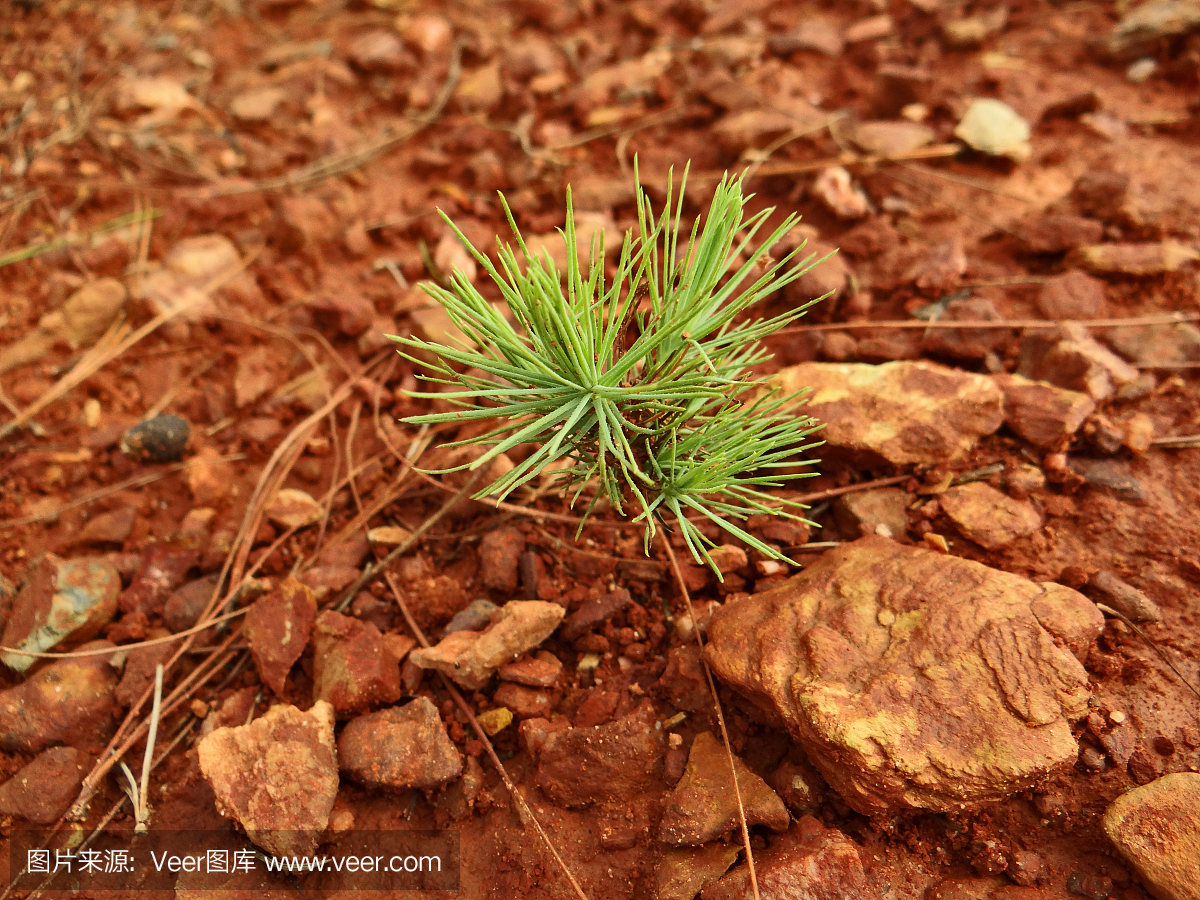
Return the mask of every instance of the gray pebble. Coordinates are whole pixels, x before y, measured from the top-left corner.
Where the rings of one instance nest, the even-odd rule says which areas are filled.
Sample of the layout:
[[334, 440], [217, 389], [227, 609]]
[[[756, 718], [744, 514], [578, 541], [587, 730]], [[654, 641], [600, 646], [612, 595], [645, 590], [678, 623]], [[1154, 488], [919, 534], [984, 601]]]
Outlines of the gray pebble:
[[174, 462], [182, 459], [190, 434], [190, 427], [186, 419], [173, 415], [160, 415], [133, 426], [125, 432], [120, 445], [123, 452], [141, 457], [146, 457], [156, 462]]

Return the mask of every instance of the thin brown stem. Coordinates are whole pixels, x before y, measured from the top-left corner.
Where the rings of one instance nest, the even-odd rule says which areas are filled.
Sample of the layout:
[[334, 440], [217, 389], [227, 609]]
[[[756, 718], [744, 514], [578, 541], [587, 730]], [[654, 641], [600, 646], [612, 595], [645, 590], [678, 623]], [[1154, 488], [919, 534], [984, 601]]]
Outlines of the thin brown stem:
[[406, 539], [375, 564], [367, 568], [345, 592], [342, 598], [333, 608], [339, 612], [344, 610], [360, 590], [372, 581], [394, 561], [414, 546], [426, 532], [460, 502], [468, 497], [471, 490], [482, 474], [481, 470], [473, 474], [456, 494], [447, 500], [438, 511], [428, 518]]

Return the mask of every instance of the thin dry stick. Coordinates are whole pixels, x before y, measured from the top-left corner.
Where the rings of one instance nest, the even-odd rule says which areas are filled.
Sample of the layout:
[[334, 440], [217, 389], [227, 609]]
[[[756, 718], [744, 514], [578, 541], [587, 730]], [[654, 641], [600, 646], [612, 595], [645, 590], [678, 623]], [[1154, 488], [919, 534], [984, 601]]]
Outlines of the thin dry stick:
[[212, 316], [213, 318], [234, 323], [250, 329], [259, 330], [286, 340], [293, 344], [305, 357], [314, 371], [323, 369], [311, 351], [296, 335], [303, 334], [314, 339], [343, 371], [347, 377], [353, 377], [354, 373], [344, 358], [335, 350], [326, 337], [317, 330], [301, 326], [288, 329], [273, 325], [261, 320], [234, 315], [229, 313]]
[[969, 208], [948, 200], [943, 193], [929, 187], [897, 173], [894, 169], [882, 168], [878, 171], [883, 175], [908, 186], [925, 194], [931, 201], [940, 203], [959, 214], [983, 224], [996, 231], [1002, 232], [1020, 240], [1024, 240], [1024, 236], [1019, 232]]
[[[135, 293], [140, 296], [148, 268], [148, 259], [153, 227], [153, 219], [143, 219], [139, 226], [138, 254], [134, 273], [135, 285]], [[142, 195], [139, 193], [136, 197], [136, 210], [140, 215], [145, 205]]]
[[[361, 416], [361, 404], [356, 404], [352, 412], [351, 420], [347, 429], [345, 451], [347, 472], [353, 472], [353, 446]], [[350, 489], [358, 513], [362, 513], [363, 507], [362, 499], [355, 478], [350, 476], [349, 483]], [[334, 439], [336, 443], [337, 436], [335, 429]]]
[[[258, 559], [243, 575], [227, 594], [227, 599], [238, 595], [278, 549], [304, 526], [297, 524], [285, 530], [262, 552]], [[351, 474], [338, 481], [334, 482], [320, 500], [320, 505], [325, 508], [326, 514], [334, 496], [345, 486]], [[205, 623], [212, 622], [220, 622], [248, 612], [249, 606], [244, 609], [224, 614], [213, 619], [204, 619]], [[381, 457], [377, 456], [366, 462], [352, 474], [357, 475], [370, 463]], [[192, 633], [201, 630], [199, 625], [188, 631]], [[138, 645], [123, 645], [129, 647]]]
[[[779, 492], [780, 498], [805, 503], [884, 486], [900, 483], [914, 477], [910, 474], [902, 474], [808, 494], [800, 494], [792, 495], [787, 492]], [[584, 522], [580, 517], [565, 514], [553, 513], [495, 500], [489, 497], [474, 497], [475, 501], [500, 510], [536, 519], [578, 526]], [[586, 525], [614, 529], [625, 529], [641, 527], [628, 521], [621, 521], [592, 518], [587, 520]], [[418, 476], [430, 484], [445, 492], [453, 491], [453, 488], [440, 482], [424, 472], [414, 470]]]
[[[314, 565], [317, 558], [330, 546], [334, 546], [341, 542], [336, 539], [328, 545], [324, 543], [325, 531], [332, 508], [331, 504], [334, 497], [340, 490], [348, 485], [351, 478], [355, 478], [362, 474], [371, 464], [380, 463], [385, 458], [382, 452], [369, 458], [350, 471], [339, 481], [334, 482], [322, 500], [323, 514], [320, 530], [316, 542], [307, 562], [299, 560], [303, 565], [297, 566], [297, 571], [304, 571]], [[339, 533], [338, 538], [345, 530]]]
[[183, 631], [160, 637], [118, 646], [88, 650], [67, 651], [55, 653], [30, 651], [0, 646], [0, 653], [14, 654], [41, 659], [63, 659], [86, 658], [127, 653], [133, 650], [169, 643], [205, 631], [225, 622], [244, 615], [249, 611], [246, 607], [203, 622]]
[[[330, 411], [328, 419], [331, 436], [331, 444], [333, 451], [333, 481], [337, 482], [341, 472], [341, 449], [338, 437], [337, 418], [337, 411]], [[329, 519], [332, 513], [332, 503], [324, 503], [322, 510], [322, 516], [320, 521], [314, 546], [314, 555], [321, 551]], [[353, 473], [353, 467], [348, 463], [346, 472]], [[353, 481], [351, 481], [352, 492], [357, 498], [357, 493], [354, 489]], [[361, 509], [361, 502], [358, 507]]]
[[713, 701], [717, 719], [728, 758], [734, 793], [747, 861], [752, 893], [755, 900], [760, 900], [756, 871], [750, 839], [734, 758], [714, 678], [708, 665], [703, 656], [704, 644], [701, 631], [680, 565], [668, 538], [665, 527], [660, 532], [672, 570], [688, 611], [696, 641], [701, 652], [701, 662]]
[[[0, 387], [0, 405], [3, 405], [11, 414], [15, 416], [20, 414], [20, 407]], [[32, 434], [36, 437], [44, 437], [46, 433], [45, 428], [39, 423], [33, 420], [29, 420], [26, 424]]]
[[894, 329], [949, 329], [974, 328], [1055, 329], [1067, 322], [1088, 328], [1115, 328], [1191, 322], [1200, 320], [1200, 313], [1163, 313], [1126, 318], [1043, 320], [1027, 319], [940, 321], [908, 320], [885, 320], [881, 321], [861, 320], [839, 323], [826, 323], [782, 329], [772, 336], [796, 334], [811, 332], [867, 328]]
[[0, 428], [0, 441], [33, 419], [37, 412], [64, 394], [91, 375], [99, 366], [92, 367], [95, 360], [103, 359], [107, 361], [115, 356], [113, 350], [120, 345], [130, 332], [130, 327], [122, 317], [118, 317], [70, 371], [30, 406], [15, 413], [14, 418]]
[[[579, 525], [584, 520], [575, 516], [544, 511], [496, 500], [490, 497], [473, 497], [475, 501], [492, 507], [498, 510], [514, 513], [533, 518], [569, 524]], [[607, 528], [622, 529], [640, 528], [641, 526], [627, 521], [603, 520], [593, 518], [588, 520], [588, 524]], [[445, 492], [450, 492], [455, 489], [418, 470], [414, 470], [418, 476], [433, 486]]]
[[535, 524], [533, 527], [546, 539], [552, 543], [556, 549], [616, 564], [662, 566], [661, 562], [643, 557], [628, 558], [584, 550], [552, 534], [540, 525]]
[[151, 809], [148, 796], [149, 790], [149, 781], [161, 712], [163, 668], [161, 662], [155, 669], [154, 697], [143, 763], [140, 783], [136, 782], [127, 764], [122, 760], [120, 764], [128, 781], [126, 792], [134, 806], [136, 823], [134, 831], [135, 835], [143, 835], [148, 832]]
[[[191, 459], [183, 462], [173, 464], [161, 471], [131, 477], [70, 501], [49, 511], [19, 518], [0, 521], [0, 531], [25, 525], [53, 518], [70, 509], [89, 504], [112, 494], [126, 489], [142, 487], [206, 460]], [[232, 454], [227, 456], [217, 457], [215, 461], [228, 462], [243, 459], [245, 454]]]
[[[532, 809], [513, 782], [490, 740], [478, 722], [473, 712], [452, 681], [443, 673], [439, 673], [443, 686], [466, 716], [474, 731], [486, 750], [510, 794], [531, 822], [571, 884], [577, 896], [583, 900], [588, 900], [578, 881], [564, 859], [560, 855]], [[408, 626], [422, 647], [429, 650], [432, 646], [414, 619], [391, 573], [385, 573], [385, 578]]]
[[805, 503], [828, 499], [846, 494], [888, 486], [906, 481], [914, 476], [906, 474], [887, 477], [812, 493], [790, 496], [783, 492], [778, 495], [782, 498], [786, 498], [791, 501]]
[[1200, 434], [1169, 436], [1156, 439], [1152, 442], [1152, 446], [1158, 446], [1170, 448], [1185, 449], [1195, 448], [1197, 444], [1200, 444]]
[[144, 212], [139, 208], [135, 208], [135, 212], [125, 215], [106, 223], [47, 241], [42, 241], [0, 256], [0, 267], [31, 258], [59, 249], [66, 248], [95, 236], [117, 230], [161, 215], [162, 211], [151, 209]]
[[546, 146], [546, 150], [553, 152], [578, 147], [598, 139], [627, 131], [631, 133], [658, 125], [665, 124], [678, 118], [687, 113], [689, 107], [677, 105], [660, 111], [656, 111], [631, 122], [598, 126], [578, 134], [566, 141]]
[[[357, 515], [332, 538], [324, 547], [326, 551], [343, 543], [364, 526], [385, 507], [396, 500], [400, 495], [401, 489], [412, 473], [406, 470], [400, 472], [392, 486], [377, 500]], [[369, 465], [383, 458], [381, 454], [364, 462], [356, 471], [361, 472]]]
[[961, 145], [952, 143], [934, 145], [899, 154], [887, 155], [846, 152], [834, 157], [818, 160], [792, 163], [786, 162], [767, 164], [748, 170], [748, 177], [765, 177], [780, 175], [800, 174], [832, 167], [875, 166], [902, 162], [909, 160], [951, 157], [962, 151]]
[[1028, 204], [1034, 204], [1036, 201], [1028, 197], [998, 188], [982, 179], [940, 170], [931, 169], [911, 162], [901, 164], [903, 168], [916, 173], [945, 180]]
[[759, 151], [747, 152], [743, 158], [750, 164], [743, 170], [742, 175], [748, 180], [753, 178], [765, 167], [769, 165], [769, 161], [772, 156], [786, 145], [799, 139], [827, 129], [832, 130], [832, 122], [844, 114], [836, 114], [831, 116], [824, 122], [814, 127], [802, 128], [796, 128], [786, 133]]
[[1200, 697], [1200, 691], [1175, 665], [1158, 645], [1153, 641], [1129, 618], [1124, 614], [1102, 603], [1096, 603], [1097, 607], [1101, 612], [1116, 617], [1133, 630], [1142, 640], [1146, 642], [1183, 683], [1198, 697]]

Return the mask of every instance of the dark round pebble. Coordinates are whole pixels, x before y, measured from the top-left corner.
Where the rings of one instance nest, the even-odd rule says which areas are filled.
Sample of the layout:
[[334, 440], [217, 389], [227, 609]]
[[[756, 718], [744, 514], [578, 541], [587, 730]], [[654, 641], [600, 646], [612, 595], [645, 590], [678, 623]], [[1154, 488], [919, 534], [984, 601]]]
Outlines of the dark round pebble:
[[460, 631], [482, 631], [490, 624], [491, 614], [499, 607], [485, 599], [475, 599], [466, 608], [457, 612], [447, 625], [443, 633], [445, 635]]
[[190, 427], [186, 419], [173, 415], [161, 415], [133, 426], [125, 432], [121, 442], [121, 449], [125, 452], [157, 462], [178, 462], [182, 457], [190, 435]]

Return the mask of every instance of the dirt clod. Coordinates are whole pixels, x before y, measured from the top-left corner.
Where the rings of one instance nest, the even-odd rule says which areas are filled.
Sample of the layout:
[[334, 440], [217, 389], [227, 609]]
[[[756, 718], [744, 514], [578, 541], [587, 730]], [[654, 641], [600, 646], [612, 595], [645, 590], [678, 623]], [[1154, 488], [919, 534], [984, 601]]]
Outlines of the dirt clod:
[[0, 815], [19, 817], [34, 825], [46, 826], [54, 823], [69, 807], [74, 800], [85, 776], [90, 770], [93, 760], [85, 753], [72, 747], [56, 747], [44, 751], [0, 786]]
[[[313, 701], [327, 701], [340, 718], [362, 712], [377, 704], [395, 702], [400, 696], [399, 663], [374, 625], [327, 610], [317, 617], [312, 627], [313, 661]], [[280, 596], [288, 606], [295, 627], [300, 628], [315, 606], [307, 589], [298, 585], [290, 591], [283, 591]], [[294, 638], [286, 654], [294, 659], [303, 645], [297, 646]], [[287, 676], [282, 664], [287, 658], [280, 653], [278, 671]]]
[[[22, 684], [0, 692], [0, 748], [8, 752], [36, 753], [49, 746], [65, 744], [90, 753], [98, 753], [113, 731], [117, 709], [112, 695], [119, 679], [109, 655], [56, 661], [38, 671]], [[96, 641], [81, 645], [80, 650], [114, 648], [108, 641]]]
[[357, 717], [347, 724], [338, 740], [338, 762], [342, 771], [361, 784], [398, 790], [408, 788], [432, 789], [456, 778], [462, 771], [462, 758], [452, 743], [437, 710], [428, 699], [421, 697], [404, 705]]
[[200, 768], [213, 790], [221, 814], [234, 818], [245, 830], [250, 839], [272, 854], [311, 854], [328, 821], [338, 788], [333, 707], [319, 699], [306, 714], [291, 706], [273, 706], [263, 717], [245, 726], [218, 728], [200, 741], [197, 748]]

